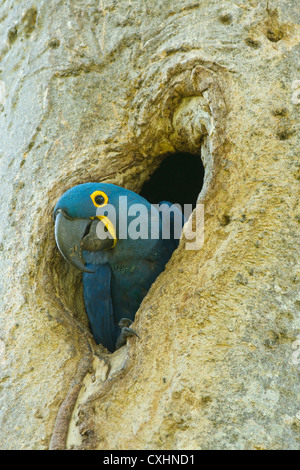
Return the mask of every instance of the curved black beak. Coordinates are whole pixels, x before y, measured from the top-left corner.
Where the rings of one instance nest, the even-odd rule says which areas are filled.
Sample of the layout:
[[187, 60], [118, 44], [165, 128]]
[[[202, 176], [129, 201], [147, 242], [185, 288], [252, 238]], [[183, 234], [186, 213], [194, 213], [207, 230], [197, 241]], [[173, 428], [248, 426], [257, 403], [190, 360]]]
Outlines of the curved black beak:
[[[114, 247], [116, 241], [114, 229], [109, 220], [105, 217], [99, 220], [98, 218], [92, 219], [71, 219], [63, 210], [58, 210], [55, 219], [55, 237], [58, 248], [63, 256], [69, 263], [82, 271], [91, 273], [93, 272], [86, 267], [82, 255], [82, 250], [93, 251], [107, 250]], [[97, 226], [99, 223], [108, 228], [105, 234], [100, 239], [97, 233]]]
[[60, 211], [56, 214], [55, 223], [55, 235], [56, 243], [63, 257], [72, 265], [84, 272], [92, 272], [84, 265], [84, 261], [82, 257], [82, 240], [92, 222], [90, 219], [74, 219], [68, 218], [64, 212]]

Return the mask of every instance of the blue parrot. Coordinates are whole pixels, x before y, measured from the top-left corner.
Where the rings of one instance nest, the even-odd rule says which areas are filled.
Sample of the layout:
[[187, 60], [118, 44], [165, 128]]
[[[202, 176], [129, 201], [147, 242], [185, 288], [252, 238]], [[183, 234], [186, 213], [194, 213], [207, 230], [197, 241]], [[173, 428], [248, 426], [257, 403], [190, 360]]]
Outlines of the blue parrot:
[[[163, 202], [156, 206], [151, 204], [141, 196], [131, 191], [109, 183], [86, 183], [77, 185], [65, 192], [56, 204], [54, 211], [56, 243], [62, 255], [70, 264], [83, 271], [83, 292], [86, 311], [89, 319], [91, 330], [96, 342], [102, 344], [111, 352], [125, 344], [127, 337], [134, 334], [138, 336], [129, 326], [134, 320], [135, 314], [152, 283], [163, 270], [178, 244], [181, 230], [185, 220], [181, 210], [168, 202]], [[165, 217], [162, 207], [173, 208]]]

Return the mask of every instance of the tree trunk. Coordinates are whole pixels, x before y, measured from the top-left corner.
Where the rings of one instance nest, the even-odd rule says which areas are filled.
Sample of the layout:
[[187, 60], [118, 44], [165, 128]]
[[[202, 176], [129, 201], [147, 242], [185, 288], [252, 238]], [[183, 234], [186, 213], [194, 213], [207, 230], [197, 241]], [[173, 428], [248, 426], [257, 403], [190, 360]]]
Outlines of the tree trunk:
[[[299, 190], [300, 168], [295, 149], [299, 140], [300, 77], [297, 73], [300, 35], [298, 2], [259, 1], [117, 0], [51, 0], [5, 0], [0, 5], [0, 75], [1, 229], [0, 400], [0, 445], [2, 449], [299, 449], [299, 331]], [[188, 152], [202, 157], [205, 168], [205, 182], [198, 201], [204, 205], [205, 234], [202, 249], [188, 250], [184, 236], [166, 268], [149, 291], [138, 312], [134, 326], [141, 339], [129, 339], [127, 345], [111, 355], [93, 342], [84, 310], [80, 275], [63, 260], [55, 245], [52, 212], [59, 197], [71, 186], [88, 181], [106, 181], [138, 192], [167, 153]]]

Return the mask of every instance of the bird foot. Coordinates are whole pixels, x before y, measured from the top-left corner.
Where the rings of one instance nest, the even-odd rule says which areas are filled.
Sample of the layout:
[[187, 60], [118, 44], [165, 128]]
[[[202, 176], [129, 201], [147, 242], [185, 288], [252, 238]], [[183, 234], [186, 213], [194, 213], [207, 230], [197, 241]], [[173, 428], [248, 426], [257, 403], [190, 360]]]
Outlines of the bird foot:
[[116, 345], [116, 349], [118, 349], [124, 345], [126, 344], [126, 339], [134, 335], [138, 337], [139, 338], [138, 334], [128, 326], [132, 323], [131, 319], [123, 318], [119, 321], [118, 325], [121, 329], [121, 332], [117, 340]]

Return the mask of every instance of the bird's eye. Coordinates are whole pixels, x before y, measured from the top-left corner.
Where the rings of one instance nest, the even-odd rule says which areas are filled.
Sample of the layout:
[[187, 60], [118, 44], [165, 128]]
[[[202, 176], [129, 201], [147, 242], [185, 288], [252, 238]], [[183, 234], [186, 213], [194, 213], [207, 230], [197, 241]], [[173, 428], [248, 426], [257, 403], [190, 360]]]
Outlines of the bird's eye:
[[94, 200], [97, 205], [101, 205], [103, 204], [105, 200], [103, 196], [99, 194], [99, 195], [96, 196]]
[[92, 200], [94, 205], [97, 207], [101, 207], [107, 204], [108, 200], [108, 198], [106, 194], [102, 191], [96, 191], [90, 196]]

